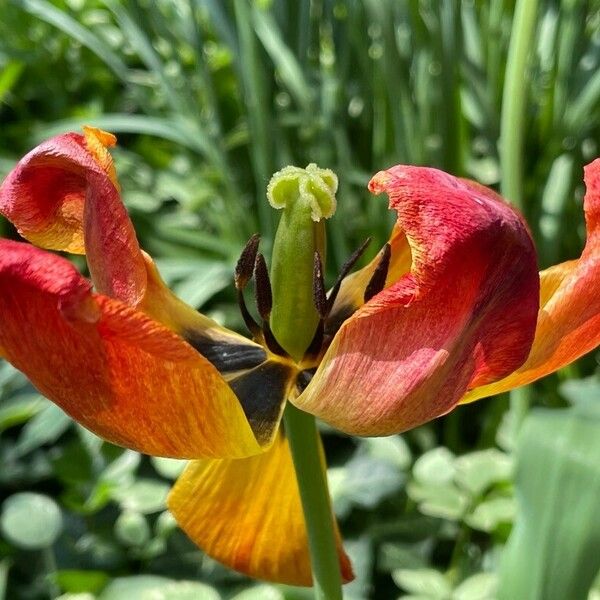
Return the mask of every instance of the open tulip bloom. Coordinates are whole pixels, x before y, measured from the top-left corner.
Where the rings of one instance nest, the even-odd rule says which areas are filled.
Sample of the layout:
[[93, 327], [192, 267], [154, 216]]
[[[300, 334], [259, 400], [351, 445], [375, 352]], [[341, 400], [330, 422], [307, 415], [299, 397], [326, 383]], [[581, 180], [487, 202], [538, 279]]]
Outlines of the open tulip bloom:
[[[328, 294], [323, 284], [324, 222], [335, 210], [336, 175], [310, 164], [306, 169], [287, 167], [274, 176], [266, 193], [272, 206], [283, 210], [269, 271], [255, 235], [243, 251], [234, 273], [240, 308], [252, 339], [224, 328], [176, 298], [161, 279], [152, 259], [141, 250], [123, 203], [109, 148], [116, 142], [113, 135], [88, 127], [82, 135], [69, 132], [42, 143], [20, 161], [0, 187], [0, 211], [30, 243], [0, 239], [0, 356], [20, 369], [42, 393], [84, 426], [108, 441], [151, 455], [192, 459], [170, 493], [169, 508], [184, 531], [211, 557], [254, 578], [310, 586], [317, 559], [309, 553], [311, 490], [303, 489], [302, 456], [302, 436], [296, 424], [309, 413], [349, 434], [372, 436], [400, 433], [449, 412], [457, 405], [524, 385], [560, 368], [596, 347], [600, 341], [600, 158], [585, 168], [587, 241], [581, 256], [538, 273], [535, 247], [523, 218], [493, 190], [428, 167], [396, 166], [376, 174], [368, 185], [371, 193], [386, 193], [398, 219], [388, 242], [366, 267], [349, 274], [365, 246], [352, 255]], [[353, 578], [327, 499], [321, 523], [336, 548], [343, 582]], [[71, 262], [46, 250], [85, 254], [92, 282], [80, 275]], [[257, 311], [247, 309], [243, 290], [253, 278]], [[323, 454], [316, 440], [316, 471], [323, 472]]]

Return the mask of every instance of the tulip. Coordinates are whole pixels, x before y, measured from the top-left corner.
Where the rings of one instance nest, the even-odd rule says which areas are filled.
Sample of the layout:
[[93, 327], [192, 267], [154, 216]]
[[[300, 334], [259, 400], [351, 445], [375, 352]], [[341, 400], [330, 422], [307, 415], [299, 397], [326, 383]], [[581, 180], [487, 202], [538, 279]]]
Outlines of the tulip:
[[[34, 385], [78, 422], [108, 441], [149, 454], [192, 460], [170, 493], [169, 506], [182, 528], [205, 552], [232, 568], [260, 579], [309, 586], [320, 561], [313, 559], [320, 546], [314, 523], [329, 524], [334, 563], [321, 572], [341, 571], [343, 581], [352, 580], [352, 571], [332, 517], [324, 481], [306, 479], [323, 473], [324, 456], [307, 412], [352, 435], [388, 435], [408, 430], [449, 412], [457, 405], [529, 383], [568, 364], [600, 344], [599, 246], [597, 229], [600, 200], [600, 159], [585, 167], [585, 209], [588, 238], [581, 257], [538, 273], [535, 248], [524, 219], [492, 190], [427, 167], [396, 166], [376, 174], [368, 185], [373, 194], [386, 193], [398, 219], [388, 242], [368, 265], [349, 275], [366, 244], [349, 259], [328, 294], [322, 277], [326, 258], [324, 223], [335, 212], [337, 179], [333, 172], [310, 165], [305, 169], [287, 167], [275, 175], [266, 192], [273, 207], [283, 210], [269, 271], [255, 235], [244, 249], [234, 273], [238, 302], [251, 339], [229, 330], [184, 304], [165, 286], [152, 259], [142, 251], [120, 196], [117, 178], [108, 148], [117, 142], [112, 135], [90, 127], [45, 141], [22, 159], [0, 187], [0, 211], [31, 244], [0, 239], [0, 355], [26, 374]], [[91, 281], [83, 277], [68, 260], [46, 250], [85, 254]], [[246, 306], [244, 291], [252, 278], [255, 283], [257, 318]], [[311, 456], [301, 446], [315, 440]]]

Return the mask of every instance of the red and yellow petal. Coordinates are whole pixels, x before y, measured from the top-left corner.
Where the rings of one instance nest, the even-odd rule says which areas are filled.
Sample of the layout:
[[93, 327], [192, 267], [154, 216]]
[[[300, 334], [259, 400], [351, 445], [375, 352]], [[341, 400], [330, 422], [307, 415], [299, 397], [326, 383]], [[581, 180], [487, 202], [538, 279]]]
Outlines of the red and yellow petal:
[[113, 163], [107, 148], [115, 143], [115, 136], [94, 128], [84, 128], [84, 135], [72, 133], [57, 136], [39, 145], [23, 158], [0, 186], [0, 213], [13, 223], [21, 235], [42, 248], [85, 254], [96, 290], [135, 306], [142, 298], [146, 288], [146, 268], [133, 227], [120, 197]]
[[515, 370], [526, 360], [533, 338], [539, 302], [539, 283], [534, 246], [526, 226], [521, 217], [495, 193], [475, 183], [458, 179], [435, 169], [398, 166], [374, 176], [370, 184], [371, 192], [388, 192], [391, 207], [398, 212], [398, 225], [405, 234], [411, 249], [412, 265], [410, 272], [367, 302], [340, 328], [310, 384], [294, 402], [300, 408], [316, 415], [343, 431], [363, 435], [385, 435], [409, 429], [450, 411], [469, 388], [498, 380]]
[[91, 293], [89, 283], [64, 259], [23, 243], [0, 240], [0, 347], [6, 359], [25, 374], [41, 392], [60, 406], [78, 422], [109, 441], [149, 454], [182, 458], [217, 457], [244, 457], [261, 451], [239, 401], [212, 364], [171, 331], [120, 301]]
[[[311, 586], [312, 578], [307, 537], [300, 498], [290, 451], [285, 437], [281, 432], [270, 449], [263, 454], [240, 460], [192, 461], [178, 480], [169, 497], [168, 506], [185, 533], [209, 555], [229, 567], [251, 577], [293, 585]], [[341, 571], [345, 582], [353, 579], [352, 569], [349, 560], [343, 550], [339, 533], [336, 528]]]
[[541, 289], [540, 307], [534, 341], [527, 361], [513, 373], [496, 382], [473, 389], [465, 395], [462, 402], [467, 402], [506, 391], [532, 382], [567, 365], [600, 345], [600, 209], [600, 158], [585, 167], [586, 194], [584, 200], [587, 235], [587, 241], [580, 258], [556, 265], [540, 273]]

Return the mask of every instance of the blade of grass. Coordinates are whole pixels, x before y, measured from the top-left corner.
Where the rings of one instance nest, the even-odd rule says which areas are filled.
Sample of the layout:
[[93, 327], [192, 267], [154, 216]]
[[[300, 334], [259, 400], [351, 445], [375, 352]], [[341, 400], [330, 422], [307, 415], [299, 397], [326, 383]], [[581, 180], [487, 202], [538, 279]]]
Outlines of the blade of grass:
[[[509, 47], [503, 93], [500, 134], [501, 191], [505, 198], [514, 203], [517, 208], [524, 210], [523, 190], [523, 150], [525, 131], [525, 116], [528, 85], [524, 83], [527, 79], [526, 67], [536, 22], [537, 8], [537, 0], [517, 0]], [[513, 421], [517, 432], [528, 410], [531, 398], [530, 388], [526, 387], [511, 391], [511, 408], [514, 416]]]
[[519, 512], [515, 526], [504, 552], [500, 574], [499, 600], [566, 600], [586, 600], [589, 589], [600, 567], [600, 521], [597, 515], [597, 500], [600, 493], [600, 417], [596, 398], [587, 398], [588, 402], [566, 410], [536, 410], [529, 415], [523, 426], [517, 450], [517, 468], [516, 481]]
[[111, 48], [75, 19], [46, 0], [18, 0], [17, 4], [29, 13], [54, 26], [82, 44], [93, 52], [123, 81], [128, 81], [128, 67]]

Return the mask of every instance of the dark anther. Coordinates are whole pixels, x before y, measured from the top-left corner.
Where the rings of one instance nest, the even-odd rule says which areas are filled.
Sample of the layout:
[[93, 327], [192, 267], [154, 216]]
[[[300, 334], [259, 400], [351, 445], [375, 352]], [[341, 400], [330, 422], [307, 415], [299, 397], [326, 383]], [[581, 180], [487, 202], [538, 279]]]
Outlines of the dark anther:
[[234, 281], [236, 289], [243, 290], [252, 276], [253, 272], [260, 239], [260, 234], [254, 234], [248, 241], [241, 254], [236, 265], [234, 275]]
[[264, 321], [262, 331], [264, 338], [265, 342], [267, 346], [271, 352], [280, 356], [288, 357], [288, 354], [282, 347], [276, 339], [272, 332], [268, 321]]
[[383, 248], [380, 260], [364, 292], [364, 301], [367, 302], [374, 296], [383, 290], [386, 280], [389, 268], [391, 255], [391, 247], [389, 243], [386, 243]]
[[346, 261], [342, 266], [341, 270], [328, 298], [328, 314], [332, 309], [340, 289], [343, 280], [363, 254], [372, 240], [369, 236], [363, 243]]
[[313, 301], [316, 309], [321, 319], [325, 319], [329, 312], [324, 280], [322, 262], [319, 252], [315, 250], [314, 257], [313, 280]]
[[261, 336], [261, 328], [249, 312], [246, 305], [245, 300], [243, 293], [243, 290], [238, 288], [237, 295], [238, 305], [244, 321], [247, 327], [250, 332], [255, 338]]
[[272, 308], [272, 292], [271, 285], [265, 259], [260, 252], [256, 257], [254, 269], [254, 273], [256, 293], [256, 304], [258, 312], [264, 321], [268, 321]]

